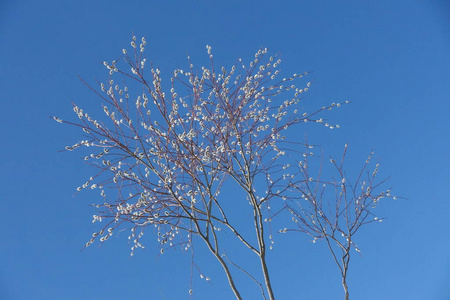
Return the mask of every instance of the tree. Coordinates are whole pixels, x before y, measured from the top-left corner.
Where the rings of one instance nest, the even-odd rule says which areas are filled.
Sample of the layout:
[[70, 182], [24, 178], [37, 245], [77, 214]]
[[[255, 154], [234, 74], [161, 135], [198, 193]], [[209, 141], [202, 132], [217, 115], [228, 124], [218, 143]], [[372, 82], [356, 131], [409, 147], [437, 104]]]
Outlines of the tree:
[[[298, 193], [292, 197], [293, 204], [287, 206], [288, 211], [292, 214], [292, 221], [296, 224], [296, 228], [292, 229], [285, 228], [279, 232], [295, 231], [305, 233], [312, 237], [314, 244], [317, 240], [324, 239], [332, 257], [339, 269], [345, 296], [345, 300], [349, 300], [349, 291], [347, 281], [347, 277], [352, 248], [360, 252], [354, 240], [356, 234], [362, 226], [374, 222], [383, 222], [382, 218], [375, 216], [373, 210], [381, 199], [389, 197], [398, 198], [391, 195], [390, 190], [377, 192], [377, 188], [386, 180], [376, 183], [376, 177], [378, 172], [379, 164], [377, 163], [373, 171], [369, 172], [368, 168], [373, 154], [373, 150], [368, 157], [356, 180], [353, 184], [348, 180], [343, 167], [347, 149], [347, 143], [339, 164], [332, 158], [329, 158], [337, 173], [337, 177], [330, 181], [322, 181], [320, 171], [315, 181], [312, 177], [309, 165], [309, 159], [307, 154], [299, 164], [299, 170], [302, 180], [291, 185]], [[326, 195], [326, 189], [330, 185], [334, 194]]]
[[[211, 63], [210, 68], [195, 69], [189, 58], [190, 71], [175, 70], [165, 94], [160, 69], [152, 67], [148, 73], [143, 55], [146, 44], [144, 37], [138, 47], [133, 36], [131, 55], [124, 48], [122, 57], [132, 72], [128, 72], [115, 62], [103, 64], [109, 69], [109, 80], [95, 88], [83, 81], [103, 102], [104, 121], [92, 117], [75, 104], [73, 108], [80, 121], [76, 123], [53, 117], [56, 121], [80, 127], [88, 138], [65, 148], [70, 151], [85, 145], [97, 151], [83, 158], [99, 172], [76, 190], [98, 189], [103, 199], [96, 207], [98, 211], [92, 221], [106, 221], [87, 243], [86, 248], [98, 238], [102, 244], [118, 229], [130, 225], [131, 256], [137, 248], [143, 248], [141, 240], [147, 228], [156, 227], [156, 235], [162, 254], [165, 248], [179, 247], [192, 251], [193, 244], [202, 241], [223, 268], [236, 299], [242, 299], [233, 275], [233, 268], [244, 272], [259, 285], [263, 299], [275, 299], [266, 258], [272, 242], [271, 223], [272, 218], [293, 219], [299, 230], [319, 239], [324, 238], [341, 272], [347, 300], [348, 294], [346, 279], [351, 247], [356, 247], [352, 236], [363, 225], [369, 222], [371, 206], [390, 193], [373, 194], [373, 183], [369, 182], [367, 191], [356, 198], [356, 185], [351, 189], [353, 198], [347, 198], [348, 187], [341, 165], [335, 165], [340, 175], [339, 180], [326, 182], [309, 177], [307, 160], [314, 155], [309, 151], [313, 146], [286, 137], [290, 129], [309, 122], [318, 123], [331, 129], [340, 127], [325, 122], [319, 115], [324, 111], [340, 107], [349, 102], [335, 103], [308, 113], [299, 104], [310, 85], [309, 81], [300, 88], [294, 84], [309, 74], [303, 73], [280, 79], [278, 67], [281, 61], [277, 56], [268, 56], [268, 49], [260, 49], [249, 64], [244, 64], [241, 59], [228, 70], [224, 68], [216, 69], [210, 45], [206, 47]], [[226, 181], [231, 182], [244, 193], [252, 213], [251, 222], [254, 229], [253, 238], [245, 235], [220, 196], [221, 188]], [[263, 283], [259, 283], [254, 276], [230, 260], [223, 250], [221, 235], [222, 228], [232, 233], [244, 248], [249, 249], [259, 261]], [[325, 183], [341, 190], [332, 205], [334, 210], [331, 216], [323, 208], [323, 189], [311, 186]], [[340, 262], [332, 242], [336, 243], [343, 253]], [[336, 236], [341, 233], [347, 240], [343, 242]], [[108, 191], [117, 191], [117, 195], [110, 197]], [[130, 86], [140, 89], [134, 95]], [[122, 77], [119, 83], [115, 77]], [[302, 144], [307, 150], [301, 151]]]

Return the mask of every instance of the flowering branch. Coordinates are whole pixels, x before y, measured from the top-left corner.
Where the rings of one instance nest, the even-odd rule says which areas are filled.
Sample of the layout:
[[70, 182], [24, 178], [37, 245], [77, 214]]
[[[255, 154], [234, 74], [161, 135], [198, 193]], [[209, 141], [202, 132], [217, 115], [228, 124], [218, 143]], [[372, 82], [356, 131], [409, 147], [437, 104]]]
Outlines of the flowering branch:
[[[313, 179], [310, 170], [309, 155], [305, 155], [304, 159], [299, 163], [299, 172], [303, 179], [292, 184], [291, 188], [300, 196], [292, 198], [292, 202], [286, 206], [288, 210], [292, 215], [292, 219], [297, 227], [293, 229], [286, 228], [281, 230], [282, 234], [288, 231], [296, 231], [308, 234], [312, 237], [314, 244], [317, 240], [324, 239], [331, 254], [340, 271], [345, 296], [345, 300], [349, 300], [349, 292], [347, 282], [347, 277], [352, 247], [358, 252], [361, 252], [354, 241], [355, 236], [362, 226], [374, 222], [382, 222], [383, 218], [378, 218], [373, 211], [382, 199], [387, 198], [398, 199], [392, 196], [390, 190], [377, 192], [377, 188], [387, 180], [376, 183], [375, 179], [380, 165], [376, 164], [374, 170], [369, 172], [369, 166], [373, 153], [371, 152], [353, 185], [346, 177], [344, 171], [344, 162], [347, 150], [346, 144], [340, 163], [330, 158], [331, 163], [339, 176], [331, 181], [322, 181], [320, 171], [317, 179]], [[334, 195], [326, 193], [326, 187], [332, 187]]]

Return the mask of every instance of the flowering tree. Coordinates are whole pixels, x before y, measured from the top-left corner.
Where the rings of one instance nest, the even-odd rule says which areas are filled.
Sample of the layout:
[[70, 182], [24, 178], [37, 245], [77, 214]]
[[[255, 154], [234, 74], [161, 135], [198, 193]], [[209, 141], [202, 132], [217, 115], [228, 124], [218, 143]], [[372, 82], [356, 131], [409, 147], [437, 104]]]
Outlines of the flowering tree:
[[[86, 248], [98, 238], [102, 244], [118, 229], [124, 227], [130, 229], [131, 256], [137, 248], [145, 248], [141, 243], [144, 233], [154, 227], [163, 254], [165, 248], [180, 247], [189, 252], [195, 242], [201, 241], [217, 260], [226, 274], [229, 285], [237, 299], [243, 299], [233, 276], [236, 269], [244, 272], [258, 284], [264, 299], [275, 299], [266, 258], [272, 242], [270, 222], [274, 216], [282, 216], [291, 213], [300, 229], [316, 238], [325, 238], [333, 256], [341, 269], [344, 287], [351, 245], [356, 248], [351, 238], [358, 228], [368, 222], [367, 217], [371, 215], [369, 205], [376, 203], [380, 197], [372, 195], [372, 189], [366, 191], [364, 197], [348, 201], [342, 166], [338, 167], [342, 180], [342, 192], [335, 207], [335, 213], [331, 218], [323, 212], [319, 190], [310, 191], [310, 183], [319, 183], [321, 179], [309, 179], [306, 164], [299, 164], [300, 170], [291, 175], [289, 171], [299, 155], [301, 145], [306, 145], [307, 151], [303, 154], [307, 159], [311, 146], [286, 138], [286, 133], [292, 128], [310, 122], [322, 124], [331, 129], [340, 127], [326, 123], [319, 116], [321, 112], [338, 107], [349, 102], [335, 103], [307, 113], [299, 104], [311, 84], [307, 81], [301, 88], [294, 85], [308, 74], [295, 74], [287, 78], [280, 78], [278, 67], [281, 61], [277, 56], [268, 56], [267, 49], [260, 49], [248, 65], [240, 60], [229, 69], [215, 67], [211, 47], [206, 46], [211, 63], [209, 68], [195, 69], [189, 59], [189, 71], [175, 70], [167, 87], [163, 87], [161, 71], [153, 66], [148, 72], [143, 54], [146, 44], [144, 37], [138, 47], [133, 36], [131, 54], [124, 49], [122, 57], [128, 67], [119, 67], [115, 61], [103, 64], [108, 68], [110, 77], [106, 83], [99, 83], [99, 88], [88, 86], [102, 101], [104, 116], [100, 119], [94, 118], [74, 104], [74, 110], [80, 120], [76, 123], [53, 117], [56, 121], [80, 127], [88, 138], [65, 148], [70, 151], [85, 145], [96, 150], [84, 159], [97, 169], [97, 173], [76, 190], [99, 189], [102, 201], [94, 206], [99, 210], [92, 221], [105, 222], [87, 243]], [[233, 201], [248, 202], [255, 236], [245, 236], [219, 194], [225, 181], [233, 182], [247, 197]], [[259, 261], [263, 283], [259, 283], [253, 275], [231, 261], [225, 254], [220, 230], [231, 232], [244, 248], [249, 249]], [[339, 264], [334, 248], [330, 245], [334, 240], [346, 255]], [[344, 244], [335, 236], [340, 232], [348, 239]], [[347, 224], [343, 229], [340, 224], [341, 220]], [[136, 87], [138, 92], [133, 93], [131, 87]], [[306, 198], [308, 207], [300, 199]], [[115, 195], [111, 197], [109, 191], [114, 191]]]
[[[296, 191], [291, 198], [291, 203], [287, 205], [287, 209], [292, 215], [292, 221], [297, 225], [291, 229], [285, 228], [280, 230], [281, 234], [290, 231], [295, 231], [305, 233], [311, 236], [314, 244], [317, 240], [324, 240], [333, 258], [339, 269], [345, 296], [345, 300], [349, 300], [349, 291], [347, 283], [347, 277], [352, 248], [360, 252], [354, 240], [355, 235], [363, 225], [374, 222], [382, 222], [383, 218], [379, 218], [372, 212], [382, 198], [398, 198], [391, 195], [390, 190], [382, 191], [377, 191], [379, 186], [386, 181], [376, 182], [376, 177], [379, 166], [377, 162], [373, 171], [369, 172], [369, 166], [373, 153], [371, 152], [353, 185], [347, 178], [343, 167], [347, 149], [347, 143], [339, 163], [330, 157], [331, 163], [337, 172], [337, 177], [330, 181], [323, 180], [320, 171], [314, 180], [309, 164], [309, 156], [305, 154], [303, 160], [298, 164], [299, 168], [300, 180], [292, 184], [292, 188]], [[327, 194], [327, 187], [333, 191]]]

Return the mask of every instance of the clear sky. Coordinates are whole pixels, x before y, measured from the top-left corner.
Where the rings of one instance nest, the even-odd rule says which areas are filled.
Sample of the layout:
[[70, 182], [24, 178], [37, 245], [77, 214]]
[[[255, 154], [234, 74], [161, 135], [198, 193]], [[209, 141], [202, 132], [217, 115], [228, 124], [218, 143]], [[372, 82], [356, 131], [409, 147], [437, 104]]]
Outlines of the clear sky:
[[[74, 197], [75, 189], [93, 173], [82, 161], [82, 153], [57, 151], [79, 140], [82, 133], [76, 129], [60, 125], [47, 117], [55, 115], [74, 121], [71, 102], [77, 103], [92, 112], [101, 109], [96, 97], [77, 79], [78, 74], [89, 82], [106, 79], [107, 75], [100, 61], [116, 59], [129, 44], [132, 34], [147, 37], [147, 59], [168, 74], [178, 67], [186, 67], [186, 53], [200, 62], [205, 58], [205, 44], [212, 45], [217, 63], [230, 66], [239, 57], [250, 58], [261, 46], [281, 55], [285, 74], [312, 71], [313, 84], [306, 99], [313, 107], [348, 99], [352, 104], [326, 116], [342, 127], [334, 132], [320, 128], [311, 139], [323, 145], [328, 154], [338, 154], [346, 142], [351, 146], [349, 168], [359, 166], [373, 147], [383, 176], [391, 176], [389, 183], [395, 193], [409, 199], [384, 202], [377, 213], [387, 219], [382, 223], [366, 227], [358, 237], [362, 257], [354, 256], [350, 269], [349, 280], [351, 299], [376, 299], [441, 300], [450, 299], [450, 197], [448, 192], [450, 176], [450, 126], [448, 120], [450, 104], [450, 5], [445, 0], [381, 1], [242, 1], [143, 1], [0, 1], [0, 86], [3, 112], [0, 121], [0, 200], [2, 213], [0, 231], [0, 300], [93, 299], [189, 299], [190, 257], [171, 250], [160, 257], [150, 238], [145, 250], [137, 251], [132, 259], [125, 235], [115, 237], [102, 246], [80, 251], [97, 227], [90, 222], [95, 211], [88, 205], [94, 202], [94, 194], [82, 193]], [[275, 237], [276, 245], [269, 258], [277, 299], [342, 299], [342, 292], [336, 267], [322, 243], [313, 244], [305, 238], [284, 235]], [[211, 278], [211, 284], [194, 275], [194, 299], [234, 299], [219, 266], [207, 252], [199, 249], [196, 255], [197, 262]], [[248, 280], [241, 285], [245, 295], [250, 295], [257, 291]]]

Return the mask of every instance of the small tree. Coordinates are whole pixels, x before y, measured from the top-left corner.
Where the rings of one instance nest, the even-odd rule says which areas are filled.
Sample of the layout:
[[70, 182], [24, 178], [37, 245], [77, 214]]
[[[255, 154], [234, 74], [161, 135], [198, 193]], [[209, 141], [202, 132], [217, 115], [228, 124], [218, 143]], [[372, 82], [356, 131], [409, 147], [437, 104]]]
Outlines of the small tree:
[[[372, 151], [368, 157], [356, 180], [352, 185], [343, 168], [347, 149], [347, 143], [339, 164], [332, 158], [330, 158], [331, 163], [337, 172], [337, 177], [330, 181], [323, 180], [320, 171], [314, 180], [310, 170], [309, 155], [305, 155], [298, 165], [301, 180], [292, 184], [292, 189], [298, 193], [291, 198], [292, 202], [286, 206], [292, 217], [292, 221], [296, 224], [296, 228], [290, 229], [286, 228], [279, 231], [283, 233], [294, 231], [305, 233], [312, 237], [314, 243], [318, 240], [324, 239], [332, 257], [339, 269], [345, 296], [345, 300], [349, 300], [349, 291], [347, 281], [347, 277], [352, 248], [360, 252], [354, 240], [355, 235], [363, 225], [374, 222], [382, 222], [383, 218], [379, 218], [372, 212], [382, 198], [398, 198], [390, 195], [390, 190], [377, 192], [377, 188], [386, 180], [379, 182], [375, 181], [379, 166], [378, 162], [371, 173], [368, 169], [373, 153]], [[327, 186], [332, 188], [331, 194], [326, 192]]]
[[[178, 246], [190, 251], [197, 237], [219, 262], [227, 277], [229, 285], [237, 299], [242, 299], [233, 275], [232, 265], [242, 271], [258, 283], [263, 298], [275, 299], [267, 260], [268, 240], [272, 239], [270, 221], [276, 215], [282, 216], [284, 211], [290, 211], [299, 222], [301, 230], [317, 238], [325, 238], [336, 261], [336, 254], [330, 245], [331, 241], [338, 242], [334, 232], [344, 233], [349, 239], [347, 244], [338, 244], [347, 254], [340, 265], [344, 287], [349, 256], [347, 249], [354, 245], [351, 238], [370, 213], [366, 206], [355, 220], [347, 213], [352, 205], [361, 208], [361, 204], [345, 204], [343, 214], [340, 199], [333, 220], [326, 218], [321, 205], [314, 202], [317, 194], [307, 198], [314, 217], [308, 216], [301, 203], [300, 208], [294, 206], [296, 191], [303, 196], [310, 195], [308, 181], [298, 181], [299, 176], [307, 175], [305, 163], [296, 175], [289, 175], [290, 162], [299, 155], [299, 147], [304, 144], [288, 139], [285, 134], [292, 128], [308, 122], [320, 123], [331, 129], [339, 127], [326, 123], [318, 115], [348, 102], [332, 104], [308, 113], [300, 105], [302, 95], [310, 86], [309, 81], [300, 88], [294, 84], [309, 73], [296, 74], [280, 79], [278, 67], [281, 61], [277, 56], [268, 56], [267, 49], [260, 49], [249, 64], [244, 64], [241, 59], [229, 69], [215, 69], [211, 47], [206, 46], [211, 63], [210, 68], [195, 69], [189, 59], [189, 71], [175, 70], [165, 93], [160, 69], [152, 67], [148, 73], [143, 55], [146, 43], [143, 37], [138, 48], [133, 36], [131, 55], [124, 48], [122, 57], [130, 69], [130, 73], [115, 63], [103, 63], [109, 69], [110, 79], [105, 83], [98, 82], [99, 88], [85, 84], [101, 98], [105, 121], [92, 117], [74, 104], [74, 110], [80, 120], [77, 124], [54, 117], [55, 121], [81, 127], [88, 138], [65, 148], [71, 151], [82, 146], [87, 146], [97, 150], [84, 158], [87, 162], [98, 169], [98, 173], [76, 190], [99, 188], [103, 201], [95, 206], [98, 210], [92, 221], [107, 221], [87, 243], [86, 248], [98, 238], [103, 243], [119, 228], [130, 224], [131, 256], [137, 248], [145, 248], [140, 242], [146, 229], [156, 227], [157, 240], [161, 246], [161, 253], [167, 248]], [[229, 217], [234, 212], [224, 207], [224, 200], [219, 196], [223, 182], [231, 181], [244, 192], [251, 209], [255, 236], [249, 237], [242, 234], [238, 224]], [[229, 260], [222, 249], [221, 228], [230, 231], [244, 247], [250, 249], [260, 263], [263, 284], [259, 283], [250, 273]], [[341, 218], [348, 224], [356, 222], [354, 227], [339, 228]], [[133, 95], [130, 85], [140, 90]], [[119, 192], [114, 196], [109, 196], [108, 190]], [[185, 95], [177, 94], [180, 90], [186, 91]], [[372, 197], [371, 190], [366, 197]]]

